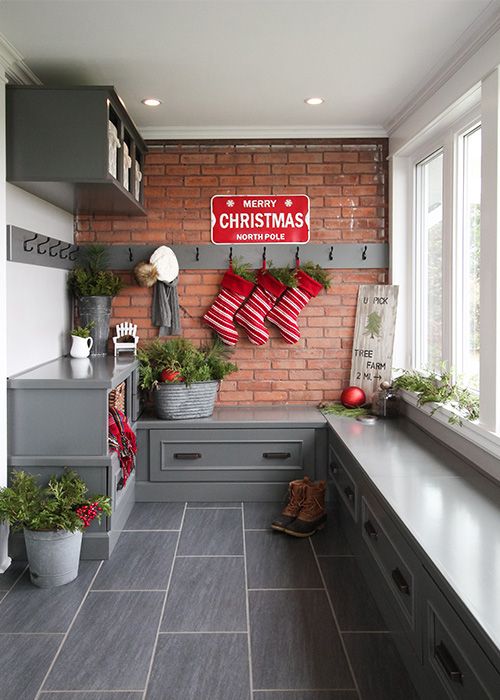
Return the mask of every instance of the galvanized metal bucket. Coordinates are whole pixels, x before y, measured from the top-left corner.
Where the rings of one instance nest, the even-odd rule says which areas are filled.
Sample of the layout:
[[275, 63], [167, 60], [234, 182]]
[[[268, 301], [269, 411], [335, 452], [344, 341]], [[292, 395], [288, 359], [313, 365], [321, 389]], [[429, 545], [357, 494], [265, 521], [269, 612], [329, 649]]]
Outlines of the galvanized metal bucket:
[[93, 342], [90, 355], [107, 355], [107, 345], [109, 334], [109, 328], [111, 312], [112, 297], [108, 296], [87, 296], [78, 298], [79, 317], [81, 326], [85, 326], [92, 322], [94, 324], [90, 332]]
[[49, 588], [63, 585], [75, 579], [78, 574], [82, 537], [82, 531], [71, 532], [67, 531], [36, 531], [25, 529], [24, 534], [31, 582], [39, 588]]
[[188, 386], [182, 383], [165, 383], [159, 384], [154, 392], [154, 400], [157, 417], [164, 420], [174, 420], [207, 417], [213, 413], [219, 382], [215, 380], [200, 382], [196, 382]]

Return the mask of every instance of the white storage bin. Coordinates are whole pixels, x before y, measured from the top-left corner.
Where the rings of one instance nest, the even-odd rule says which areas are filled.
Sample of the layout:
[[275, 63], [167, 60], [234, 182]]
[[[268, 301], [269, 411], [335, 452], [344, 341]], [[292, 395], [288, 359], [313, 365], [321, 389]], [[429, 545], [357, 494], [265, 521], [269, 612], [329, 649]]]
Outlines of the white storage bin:
[[126, 190], [130, 190], [130, 171], [132, 163], [132, 160], [129, 154], [128, 146], [124, 141], [123, 146], [123, 162], [122, 183]]
[[109, 119], [108, 124], [108, 168], [109, 172], [113, 177], [117, 178], [117, 151], [120, 146], [120, 140], [119, 142], [117, 127]]
[[134, 180], [134, 195], [137, 200], [140, 200], [140, 193], [142, 177], [142, 173], [140, 169], [140, 163], [136, 159], [135, 163]]

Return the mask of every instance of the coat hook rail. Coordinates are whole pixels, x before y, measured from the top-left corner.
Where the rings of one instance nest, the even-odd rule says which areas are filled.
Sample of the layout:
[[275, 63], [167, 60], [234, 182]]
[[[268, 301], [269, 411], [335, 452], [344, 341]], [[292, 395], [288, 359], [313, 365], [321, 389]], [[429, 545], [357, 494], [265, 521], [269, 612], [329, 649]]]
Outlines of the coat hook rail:
[[[388, 243], [369, 243], [365, 244], [336, 242], [334, 247], [330, 242], [303, 244], [299, 246], [292, 244], [266, 244], [265, 257], [277, 267], [293, 266], [295, 257], [300, 251], [300, 262], [310, 261], [328, 269], [387, 269], [389, 262]], [[10, 224], [7, 228], [8, 240], [8, 260], [63, 269], [72, 269], [76, 261], [79, 246], [14, 226]], [[225, 270], [234, 253], [257, 269], [261, 269], [263, 261], [263, 246], [249, 244], [233, 246], [207, 244], [195, 245], [186, 244], [170, 246], [178, 258], [180, 269], [192, 269]], [[110, 266], [114, 270], [131, 270], [138, 262], [149, 259], [154, 251], [162, 242], [154, 244], [120, 245], [108, 245]]]
[[69, 270], [73, 268], [78, 248], [75, 244], [49, 236], [28, 230], [12, 225], [7, 225], [7, 260], [53, 268], [65, 269]]

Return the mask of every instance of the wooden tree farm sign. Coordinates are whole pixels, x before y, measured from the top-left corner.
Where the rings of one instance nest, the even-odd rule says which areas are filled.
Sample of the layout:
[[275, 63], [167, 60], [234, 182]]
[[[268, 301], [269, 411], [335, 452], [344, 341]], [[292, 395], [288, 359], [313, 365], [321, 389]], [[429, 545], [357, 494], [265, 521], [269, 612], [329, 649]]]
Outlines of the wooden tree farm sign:
[[359, 289], [352, 358], [350, 384], [361, 388], [365, 391], [368, 402], [374, 391], [378, 389], [382, 381], [391, 381], [392, 361], [398, 293], [398, 286], [388, 285], [361, 285]]

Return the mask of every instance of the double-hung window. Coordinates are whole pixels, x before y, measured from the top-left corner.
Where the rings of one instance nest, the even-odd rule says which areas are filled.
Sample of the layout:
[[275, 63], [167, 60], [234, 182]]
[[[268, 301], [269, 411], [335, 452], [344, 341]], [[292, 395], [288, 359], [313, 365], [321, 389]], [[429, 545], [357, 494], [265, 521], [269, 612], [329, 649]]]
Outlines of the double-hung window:
[[418, 369], [439, 372], [443, 364], [452, 369], [458, 382], [479, 393], [480, 338], [479, 317], [481, 162], [481, 126], [476, 120], [446, 133], [438, 144], [433, 144], [414, 165], [413, 307], [413, 365]]

